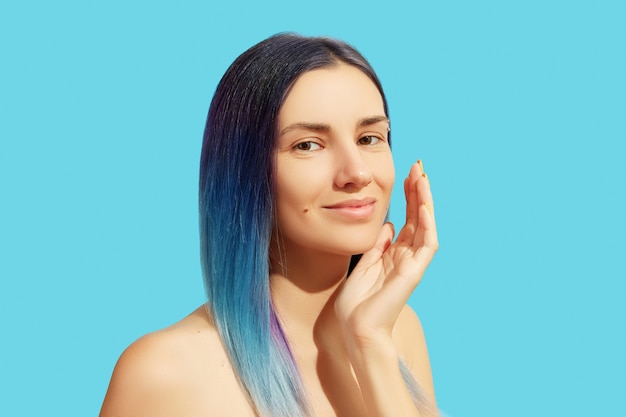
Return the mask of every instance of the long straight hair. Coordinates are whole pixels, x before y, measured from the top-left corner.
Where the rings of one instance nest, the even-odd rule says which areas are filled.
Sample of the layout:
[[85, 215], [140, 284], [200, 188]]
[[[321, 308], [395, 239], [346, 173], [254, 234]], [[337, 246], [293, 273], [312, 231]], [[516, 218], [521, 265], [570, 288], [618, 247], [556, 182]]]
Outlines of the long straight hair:
[[[311, 70], [330, 67], [343, 63], [356, 67], [369, 77], [379, 90], [383, 100], [385, 112], [388, 116], [386, 99], [380, 83], [372, 68], [361, 54], [346, 43], [329, 38], [307, 37], [291, 34], [279, 34], [262, 41], [239, 56], [228, 69], [219, 83], [210, 106], [204, 133], [200, 167], [199, 200], [201, 258], [204, 282], [208, 298], [207, 306], [242, 388], [260, 417], [304, 417], [312, 414], [293, 355], [272, 305], [269, 284], [269, 248], [274, 220], [274, 157], [278, 113], [288, 92], [299, 76]], [[420, 404], [426, 399], [406, 368], [401, 362], [405, 382]]]

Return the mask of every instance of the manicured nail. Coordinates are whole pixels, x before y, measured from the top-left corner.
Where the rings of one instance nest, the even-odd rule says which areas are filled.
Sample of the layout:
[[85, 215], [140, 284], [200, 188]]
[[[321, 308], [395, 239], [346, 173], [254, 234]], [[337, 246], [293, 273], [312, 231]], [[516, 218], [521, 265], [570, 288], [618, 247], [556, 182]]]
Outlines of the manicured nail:
[[422, 161], [421, 160], [420, 158], [417, 162], [418, 166], [419, 165], [422, 175], [425, 173]]
[[429, 186], [430, 186], [430, 182], [427, 174], [423, 173], [422, 176], [423, 177], [425, 178]]

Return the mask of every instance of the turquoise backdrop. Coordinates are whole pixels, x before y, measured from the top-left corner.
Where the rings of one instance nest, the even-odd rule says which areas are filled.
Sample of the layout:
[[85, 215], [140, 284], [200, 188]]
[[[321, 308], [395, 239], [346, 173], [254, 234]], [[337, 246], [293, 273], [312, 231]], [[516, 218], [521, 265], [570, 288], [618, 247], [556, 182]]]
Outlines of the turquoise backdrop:
[[[127, 345], [143, 334], [174, 323], [203, 302], [198, 250], [196, 183], [202, 131], [208, 105], [219, 78], [238, 53], [280, 30], [338, 37], [357, 45], [377, 70], [389, 96], [398, 177], [403, 177], [417, 157], [423, 159], [434, 189], [441, 249], [410, 302], [422, 319], [428, 340], [439, 406], [452, 417], [593, 416], [624, 415], [626, 360], [625, 174], [626, 110], [626, 7], [624, 1], [486, 1], [267, 1], [263, 2], [155, 1], [4, 1], [0, 7], [0, 342], [0, 416], [97, 416], [116, 359]], [[392, 205], [392, 220], [399, 226], [403, 217], [403, 197], [398, 186]]]

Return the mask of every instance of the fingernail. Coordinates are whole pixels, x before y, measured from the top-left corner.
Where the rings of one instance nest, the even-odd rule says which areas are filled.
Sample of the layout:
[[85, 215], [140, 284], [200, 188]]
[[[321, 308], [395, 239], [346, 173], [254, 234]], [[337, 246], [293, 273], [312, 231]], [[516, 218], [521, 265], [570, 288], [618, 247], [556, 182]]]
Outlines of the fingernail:
[[423, 173], [422, 176], [423, 177], [425, 178], [429, 186], [430, 186], [430, 183], [428, 175], [425, 173]]
[[431, 215], [432, 217], [433, 213], [432, 210], [429, 204], [427, 203], [429, 202], [424, 202], [424, 204], [428, 211]]
[[420, 167], [420, 169], [423, 175], [425, 172], [422, 161], [421, 162], [421, 158], [420, 160], [419, 158], [417, 162]]

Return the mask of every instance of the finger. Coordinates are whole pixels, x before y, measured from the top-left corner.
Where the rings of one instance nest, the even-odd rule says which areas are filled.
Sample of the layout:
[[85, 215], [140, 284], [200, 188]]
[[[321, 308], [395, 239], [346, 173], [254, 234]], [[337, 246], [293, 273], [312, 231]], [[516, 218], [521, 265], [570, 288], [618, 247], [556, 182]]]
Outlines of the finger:
[[376, 242], [372, 248], [363, 254], [361, 258], [355, 267], [355, 269], [366, 269], [381, 259], [383, 254], [391, 244], [394, 234], [394, 228], [392, 223], [388, 222], [382, 226], [378, 236]]
[[421, 177], [416, 184], [416, 190], [418, 195], [419, 205], [419, 223], [412, 242], [413, 249], [417, 252], [422, 247], [426, 247], [427, 251], [434, 253], [438, 248], [438, 243], [436, 227], [436, 222], [434, 210], [434, 205], [431, 191], [426, 177]]
[[398, 303], [398, 305], [406, 302], [419, 283], [420, 283], [428, 266], [431, 262], [439, 246], [437, 232], [433, 217], [425, 205], [421, 205], [419, 210], [422, 225], [419, 230], [415, 232], [415, 241], [412, 250], [413, 254], [402, 262], [394, 265], [393, 269], [395, 273], [393, 279], [387, 280], [384, 286], [379, 290], [380, 298], [385, 303]]
[[414, 187], [415, 193], [417, 197], [418, 223], [414, 229], [412, 235], [407, 232], [403, 237], [407, 240], [411, 238], [410, 243], [414, 251], [418, 251], [422, 246], [427, 245], [430, 252], [433, 247], [435, 251], [438, 247], [433, 199], [430, 186], [430, 182], [427, 175], [424, 171], [423, 164], [420, 159], [417, 164], [419, 169], [419, 174], [415, 182], [409, 186], [408, 193], [411, 193], [410, 187]]
[[423, 257], [407, 267], [395, 269], [396, 273], [392, 279], [388, 279], [378, 291], [377, 303], [382, 307], [390, 310], [395, 309], [391, 314], [397, 315], [405, 304], [407, 303], [412, 293], [419, 284], [432, 257]]
[[[409, 185], [408, 180], [409, 182], [409, 177], [407, 176], [404, 180], [403, 186], [404, 190], [405, 199], [405, 203], [408, 204], [409, 194]], [[406, 222], [406, 219], [405, 220]]]
[[[404, 181], [404, 186], [405, 202], [408, 208], [409, 202], [410, 187], [409, 182], [410, 177], [410, 173], [409, 171], [409, 176], [408, 174]], [[409, 214], [407, 210], [405, 220], [405, 224], [408, 220], [409, 216]]]
[[425, 204], [434, 218], [434, 203], [431, 190], [430, 181], [427, 175], [424, 170], [423, 164], [420, 160], [419, 162], [421, 170], [421, 174], [417, 184], [419, 204]]
[[[439, 247], [437, 230], [434, 216], [430, 209], [424, 204], [420, 206], [420, 225], [419, 230], [422, 232], [415, 234], [421, 237], [414, 242], [415, 257], [427, 256], [430, 260]], [[425, 254], [421, 252], [426, 252]]]
[[421, 161], [419, 161], [412, 166], [407, 179], [408, 191], [407, 208], [406, 206], [407, 216], [406, 223], [409, 224], [418, 225], [419, 213], [419, 199], [418, 192], [416, 185], [419, 180], [422, 173]]
[[413, 242], [413, 236], [419, 224], [419, 209], [417, 189], [416, 190], [415, 183], [419, 177], [421, 169], [418, 163], [417, 163], [412, 166], [409, 174], [405, 181], [404, 185], [406, 201], [406, 213], [405, 224], [402, 228], [398, 236], [397, 240], [401, 242]]
[[382, 267], [382, 257], [384, 253], [391, 244], [394, 233], [394, 229], [392, 223], [385, 223], [381, 228], [374, 246], [369, 250], [364, 253], [354, 268], [349, 278], [344, 282], [342, 290], [338, 298], [335, 303], [335, 309], [340, 317], [347, 317], [350, 313], [351, 308], [345, 309], [346, 306], [354, 305], [354, 300], [366, 298], [380, 289], [383, 284], [385, 279], [385, 275], [381, 274], [378, 267]]
[[[402, 262], [402, 264], [397, 264], [387, 268], [393, 271], [392, 275], [388, 275], [384, 282], [377, 282], [376, 292], [376, 296], [370, 299], [370, 307], [375, 311], [383, 312], [390, 323], [394, 323], [398, 315], [421, 280], [432, 256], [429, 257], [423, 256], [408, 262]], [[380, 318], [383, 318], [381, 313]]]

